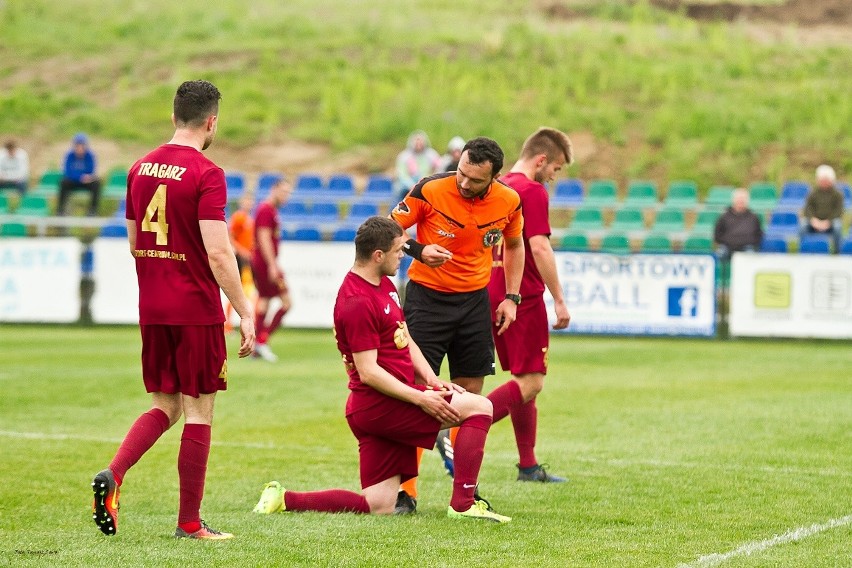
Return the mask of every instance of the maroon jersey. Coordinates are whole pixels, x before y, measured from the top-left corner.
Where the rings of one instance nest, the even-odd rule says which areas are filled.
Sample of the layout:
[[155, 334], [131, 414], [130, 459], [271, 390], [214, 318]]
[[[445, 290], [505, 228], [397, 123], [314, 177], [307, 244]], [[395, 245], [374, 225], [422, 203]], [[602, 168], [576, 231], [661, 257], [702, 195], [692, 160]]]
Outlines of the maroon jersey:
[[377, 349], [377, 364], [401, 382], [414, 386], [414, 369], [408, 346], [410, 340], [396, 287], [389, 278], [384, 277], [378, 286], [371, 284], [353, 272], [349, 272], [340, 287], [335, 304], [333, 316], [336, 341], [349, 377], [349, 389], [353, 392], [347, 403], [346, 415], [371, 407], [387, 399], [386, 395], [361, 382], [358, 372], [354, 364], [353, 353]]
[[195, 148], [165, 143], [136, 162], [128, 173], [126, 218], [136, 223], [136, 246], [134, 251], [139, 287], [140, 323], [144, 325], [210, 325], [225, 322], [219, 288], [210, 268], [199, 225], [199, 220], [225, 221], [226, 191], [224, 172]]
[[[520, 294], [524, 297], [544, 294], [545, 285], [542, 277], [537, 268], [529, 243], [529, 238], [538, 235], [550, 236], [551, 230], [549, 219], [549, 197], [545, 186], [526, 177], [523, 173], [511, 172], [500, 178], [502, 182], [515, 189], [520, 196], [524, 220], [523, 231], [523, 237], [525, 249], [525, 261], [522, 280], [520, 287]], [[491, 290], [491, 297], [502, 297], [505, 293], [505, 279], [503, 265], [503, 254], [504, 244], [492, 247], [493, 262], [491, 280], [489, 286]]]
[[277, 258], [278, 254], [280, 231], [281, 221], [277, 209], [266, 202], [262, 202], [258, 207], [255, 214], [254, 225], [254, 237], [255, 247], [253, 253], [253, 263], [262, 265], [266, 264], [259, 245], [258, 230], [262, 227], [271, 229], [272, 233], [272, 238], [274, 258]]

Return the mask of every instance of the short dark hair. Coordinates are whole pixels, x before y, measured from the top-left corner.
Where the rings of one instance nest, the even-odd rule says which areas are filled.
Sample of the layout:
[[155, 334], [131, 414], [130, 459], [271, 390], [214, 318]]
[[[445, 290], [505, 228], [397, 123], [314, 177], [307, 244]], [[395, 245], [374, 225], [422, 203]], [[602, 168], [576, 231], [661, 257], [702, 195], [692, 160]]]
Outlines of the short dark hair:
[[183, 82], [178, 88], [174, 98], [173, 110], [176, 123], [180, 126], [189, 126], [194, 127], [201, 126], [209, 116], [217, 114], [221, 93], [211, 82], [201, 80]]
[[468, 141], [463, 148], [462, 152], [468, 151], [468, 161], [472, 164], [479, 165], [489, 161], [492, 165], [492, 177], [496, 177], [502, 168], [504, 161], [504, 153], [496, 141], [486, 137], [477, 137]]
[[566, 134], [556, 129], [547, 127], [541, 127], [534, 133], [528, 137], [523, 146], [521, 154], [522, 158], [532, 158], [538, 155], [543, 154], [547, 156], [548, 163], [556, 161], [559, 157], [563, 157], [566, 165], [570, 165], [573, 161], [573, 149], [571, 141]]
[[366, 261], [370, 259], [374, 251], [379, 250], [387, 252], [392, 248], [394, 239], [404, 234], [402, 228], [396, 221], [386, 217], [372, 216], [365, 220], [358, 228], [355, 236], [356, 260], [361, 261]]

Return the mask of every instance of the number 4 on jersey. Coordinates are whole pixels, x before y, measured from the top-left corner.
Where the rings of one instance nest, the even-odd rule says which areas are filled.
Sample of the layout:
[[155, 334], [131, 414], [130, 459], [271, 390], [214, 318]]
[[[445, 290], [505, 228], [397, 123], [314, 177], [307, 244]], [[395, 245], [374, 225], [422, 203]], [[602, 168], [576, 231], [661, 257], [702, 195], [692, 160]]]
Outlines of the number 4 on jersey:
[[[165, 184], [160, 184], [157, 189], [147, 207], [141, 226], [142, 231], [152, 232], [156, 232], [156, 245], [168, 245], [168, 225], [166, 221], [166, 199], [167, 193]], [[156, 221], [152, 220], [156, 214]]]

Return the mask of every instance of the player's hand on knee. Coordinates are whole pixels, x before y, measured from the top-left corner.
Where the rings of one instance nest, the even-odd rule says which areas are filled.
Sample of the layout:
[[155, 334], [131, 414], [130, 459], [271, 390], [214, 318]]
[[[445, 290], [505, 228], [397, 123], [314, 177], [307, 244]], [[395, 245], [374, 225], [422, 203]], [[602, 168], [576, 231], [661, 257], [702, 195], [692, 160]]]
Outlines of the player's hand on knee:
[[443, 423], [456, 423], [460, 418], [460, 414], [444, 397], [441, 391], [429, 390], [421, 392], [420, 400], [418, 406], [428, 414]]

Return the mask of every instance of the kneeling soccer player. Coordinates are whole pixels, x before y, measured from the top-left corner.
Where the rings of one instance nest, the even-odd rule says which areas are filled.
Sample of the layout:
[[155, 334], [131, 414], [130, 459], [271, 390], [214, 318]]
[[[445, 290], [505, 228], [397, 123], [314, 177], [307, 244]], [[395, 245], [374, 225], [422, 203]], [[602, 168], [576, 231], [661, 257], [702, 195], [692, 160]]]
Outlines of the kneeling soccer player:
[[355, 240], [356, 258], [339, 291], [334, 309], [335, 336], [349, 377], [350, 394], [346, 408], [347, 421], [359, 444], [362, 494], [340, 489], [308, 492], [285, 491], [277, 481], [267, 483], [253, 512], [264, 514], [287, 511], [348, 512], [382, 514], [393, 514], [400, 483], [417, 475], [417, 448], [433, 448], [438, 431], [450, 425], [461, 425], [455, 446], [455, 477], [448, 518], [479, 519], [502, 523], [512, 520], [494, 512], [486, 501], [475, 497], [486, 437], [492, 421], [492, 404], [486, 399], [436, 377], [417, 346], [409, 337], [397, 290], [390, 279], [398, 270], [406, 239], [399, 225], [389, 218], [371, 217], [359, 227]]

